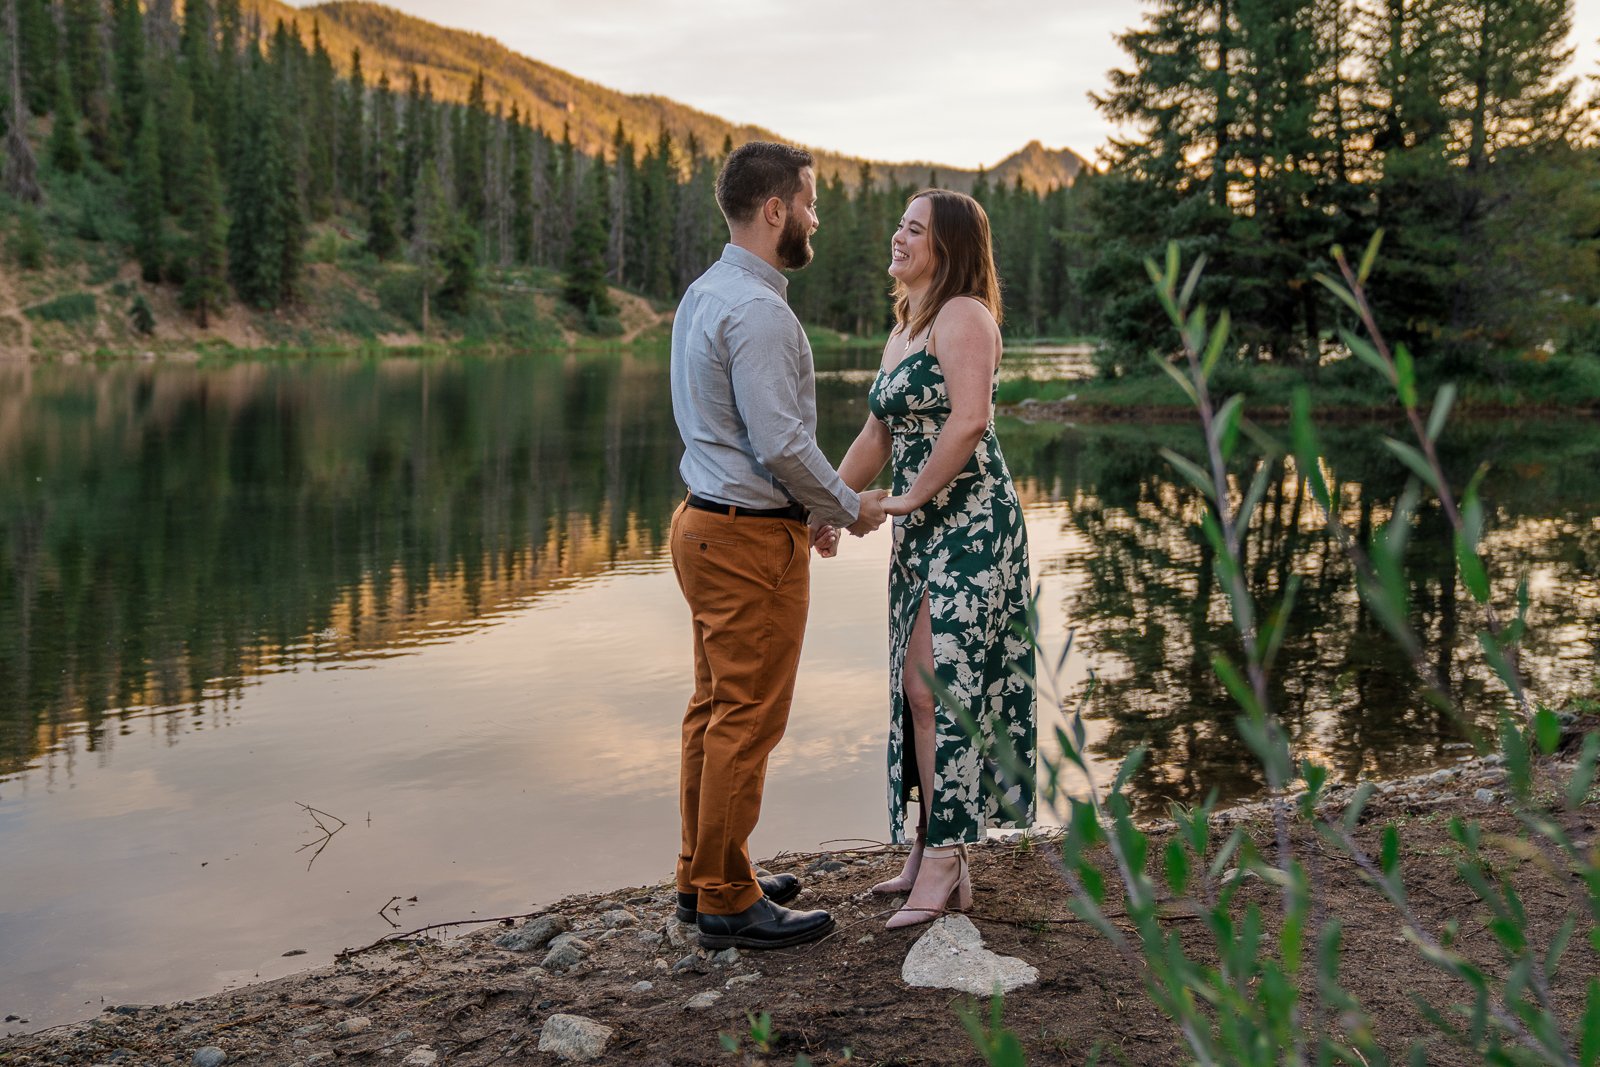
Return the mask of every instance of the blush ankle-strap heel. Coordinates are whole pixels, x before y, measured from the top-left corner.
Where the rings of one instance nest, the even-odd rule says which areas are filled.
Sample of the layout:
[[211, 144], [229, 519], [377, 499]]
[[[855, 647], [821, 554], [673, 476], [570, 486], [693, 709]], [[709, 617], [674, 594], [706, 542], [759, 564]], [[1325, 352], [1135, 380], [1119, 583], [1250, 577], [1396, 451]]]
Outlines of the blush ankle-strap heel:
[[879, 895], [894, 895], [910, 892], [915, 883], [924, 853], [924, 837], [920, 832], [913, 843], [901, 873], [894, 878], [877, 883], [871, 887], [871, 893]]
[[[965, 911], [971, 908], [973, 899], [968, 859], [965, 844], [940, 848], [928, 848], [924, 850], [920, 869], [906, 906], [897, 911], [886, 923], [886, 929], [896, 929], [929, 922], [945, 914], [954, 900], [954, 910]], [[925, 899], [939, 900], [937, 907], [913, 906], [912, 901], [917, 900], [919, 887], [926, 892]]]

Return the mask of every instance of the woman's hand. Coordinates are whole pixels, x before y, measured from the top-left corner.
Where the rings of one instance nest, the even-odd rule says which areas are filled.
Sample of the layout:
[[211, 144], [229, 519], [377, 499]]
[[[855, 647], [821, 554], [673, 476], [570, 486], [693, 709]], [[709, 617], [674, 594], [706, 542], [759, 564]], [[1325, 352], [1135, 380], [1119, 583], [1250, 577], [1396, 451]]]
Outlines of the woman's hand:
[[913, 504], [903, 495], [887, 496], [882, 502], [885, 513], [892, 516], [905, 516], [916, 510], [918, 506]]

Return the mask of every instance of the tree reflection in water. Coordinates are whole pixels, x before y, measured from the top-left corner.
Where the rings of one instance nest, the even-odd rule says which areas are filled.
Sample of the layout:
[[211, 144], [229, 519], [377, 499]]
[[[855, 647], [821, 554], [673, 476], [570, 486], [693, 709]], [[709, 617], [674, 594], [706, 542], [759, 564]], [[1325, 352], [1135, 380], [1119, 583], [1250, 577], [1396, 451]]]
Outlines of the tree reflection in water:
[[[217, 366], [14, 367], [0, 370], [0, 777], [74, 743], [102, 752], [135, 719], [153, 716], [175, 737], [193, 720], [222, 723], [252, 677], [442, 641], [569, 582], [659, 555], [664, 527], [680, 488], [663, 352], [583, 356], [251, 362]], [[1162, 445], [1198, 451], [1198, 431], [1185, 426], [1066, 427], [1004, 419], [1000, 431], [1010, 466], [1030, 499], [1067, 502], [1077, 548], [1034, 564], [1075, 578], [1065, 611], [1104, 681], [1090, 712], [1108, 726], [1097, 753], [1114, 762], [1136, 743], [1152, 750], [1135, 786], [1147, 811], [1218, 788], [1229, 798], [1257, 790], [1255, 763], [1235, 734], [1234, 707], [1208, 663], [1234, 642], [1193, 499], [1156, 452]], [[1350, 570], [1283, 461], [1247, 539], [1252, 584], [1270, 598], [1292, 572], [1304, 582], [1275, 676], [1275, 700], [1298, 746], [1346, 774], [1393, 773], [1436, 762], [1463, 730], [1420, 698], [1408, 667], [1355, 594]], [[1588, 421], [1458, 422], [1443, 443], [1453, 476], [1464, 480], [1480, 458], [1493, 464], [1483, 492], [1492, 510], [1486, 546], [1502, 600], [1528, 575], [1534, 603], [1526, 656], [1536, 691], [1548, 700], [1595, 676], [1600, 646], [1600, 428]], [[1408, 565], [1412, 601], [1431, 661], [1481, 720], [1502, 696], [1478, 671], [1439, 517], [1425, 510]], [[1363, 536], [1385, 519], [1401, 488], [1401, 473], [1370, 426], [1325, 434], [1349, 524]], [[876, 353], [824, 357], [819, 392], [824, 450], [839, 457], [858, 426]]]

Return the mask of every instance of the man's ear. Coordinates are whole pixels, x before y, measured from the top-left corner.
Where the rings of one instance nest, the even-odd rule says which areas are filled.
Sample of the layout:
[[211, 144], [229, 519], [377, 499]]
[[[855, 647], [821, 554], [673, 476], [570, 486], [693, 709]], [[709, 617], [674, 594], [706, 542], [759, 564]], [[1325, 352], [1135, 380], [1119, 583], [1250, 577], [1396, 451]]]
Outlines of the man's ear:
[[787, 207], [780, 197], [772, 196], [765, 201], [762, 207], [762, 217], [769, 224], [776, 227], [780, 227], [784, 224]]

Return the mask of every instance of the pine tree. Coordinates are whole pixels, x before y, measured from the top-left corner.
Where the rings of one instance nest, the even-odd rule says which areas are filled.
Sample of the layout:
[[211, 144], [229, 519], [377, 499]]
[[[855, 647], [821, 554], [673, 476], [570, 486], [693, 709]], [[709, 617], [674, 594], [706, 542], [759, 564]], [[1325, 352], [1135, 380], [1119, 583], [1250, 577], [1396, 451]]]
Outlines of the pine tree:
[[84, 165], [84, 151], [79, 132], [80, 119], [67, 62], [63, 60], [57, 65], [57, 90], [52, 132], [49, 144], [49, 157], [54, 167], [64, 173], [77, 173]]
[[183, 306], [194, 313], [196, 322], [202, 329], [208, 328], [211, 316], [225, 305], [227, 298], [226, 244], [228, 228], [224, 210], [223, 192], [215, 155], [206, 126], [200, 125], [196, 130], [193, 151], [195, 161], [192, 184], [186, 197], [183, 224], [187, 234], [182, 299]]
[[366, 92], [360, 49], [352, 50], [351, 73], [344, 89], [338, 128], [339, 144], [337, 178], [340, 196], [347, 202], [364, 204], [366, 191], [365, 160], [365, 126]]
[[386, 73], [381, 75], [373, 99], [373, 156], [370, 169], [372, 178], [367, 202], [368, 216], [368, 235], [365, 247], [381, 260], [389, 260], [399, 253], [401, 241], [399, 211], [396, 200], [398, 157], [395, 134], [394, 105]]
[[429, 334], [431, 325], [431, 297], [444, 275], [441, 260], [443, 246], [449, 239], [454, 223], [453, 214], [445, 197], [434, 160], [422, 161], [417, 187], [413, 232], [409, 252], [412, 262], [417, 266], [421, 281], [421, 308], [420, 325], [424, 338]]
[[614, 314], [606, 282], [605, 263], [606, 236], [605, 221], [610, 215], [608, 174], [603, 159], [591, 163], [587, 194], [580, 204], [568, 254], [563, 298], [574, 307], [584, 312], [593, 320]]
[[510, 193], [512, 201], [512, 239], [514, 261], [520, 264], [531, 263], [534, 255], [533, 148], [533, 133], [513, 108], [512, 117], [512, 147], [513, 157], [510, 182]]
[[14, 5], [8, 18], [15, 20], [9, 32], [15, 54], [13, 70], [19, 75], [27, 106], [35, 116], [43, 116], [54, 107], [56, 68], [59, 59], [56, 25], [51, 13], [50, 0], [11, 0]]
[[265, 74], [258, 70], [252, 86], [253, 95], [241, 117], [240, 138], [230, 183], [230, 222], [227, 238], [228, 272], [242, 302], [267, 310], [288, 303], [294, 295], [303, 255], [304, 219], [295, 178], [284, 149], [283, 119]]
[[162, 179], [158, 129], [153, 101], [146, 101], [134, 146], [131, 190], [137, 236], [135, 248], [144, 280], [154, 283], [161, 279], [164, 256], [163, 224], [165, 213], [165, 199], [161, 183]]
[[464, 112], [459, 115], [461, 126], [455, 145], [456, 154], [455, 181], [457, 201], [471, 226], [482, 227], [487, 216], [486, 176], [489, 118], [486, 106], [484, 76], [481, 69], [473, 80]]

